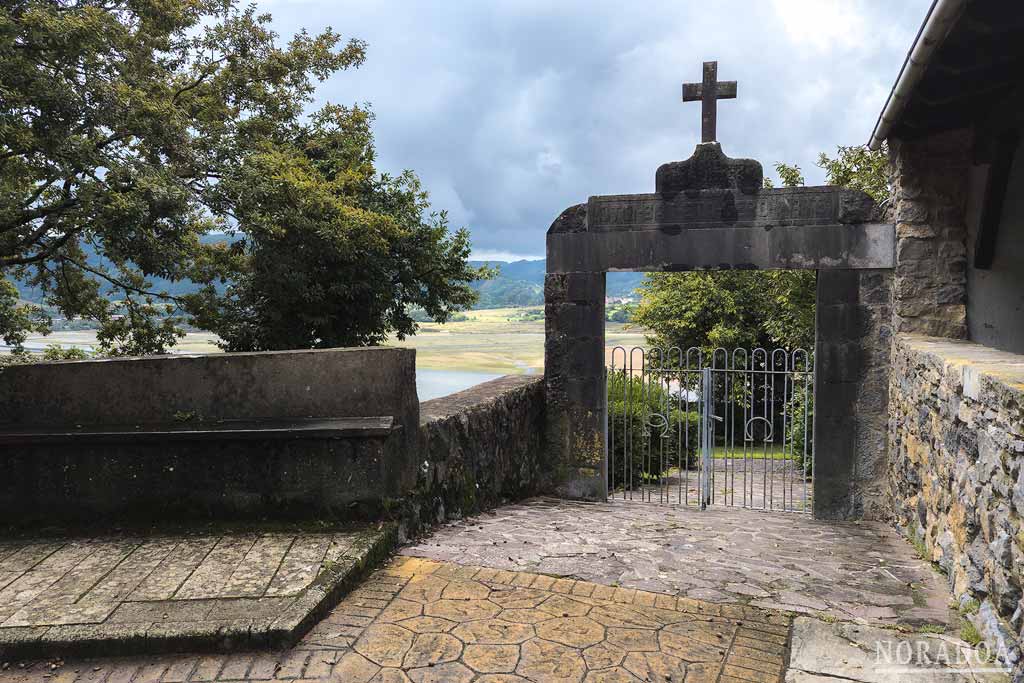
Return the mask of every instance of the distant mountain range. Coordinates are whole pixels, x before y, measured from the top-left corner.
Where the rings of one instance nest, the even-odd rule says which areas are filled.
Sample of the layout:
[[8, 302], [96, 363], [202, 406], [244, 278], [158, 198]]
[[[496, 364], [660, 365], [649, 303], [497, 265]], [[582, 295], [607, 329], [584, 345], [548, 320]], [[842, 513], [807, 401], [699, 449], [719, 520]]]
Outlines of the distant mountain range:
[[[472, 285], [481, 295], [475, 308], [499, 308], [513, 306], [531, 306], [544, 304], [543, 290], [545, 271], [545, 259], [508, 262], [488, 261], [471, 261], [474, 266], [488, 265], [499, 270], [493, 279]], [[643, 280], [644, 273], [615, 272], [607, 275], [606, 295], [610, 297], [629, 297]]]
[[[489, 265], [498, 271], [494, 278], [472, 285], [481, 295], [475, 308], [494, 308], [541, 305], [544, 301], [543, 290], [545, 271], [545, 261], [541, 259], [509, 262], [493, 261], [470, 261], [473, 266]], [[609, 273], [607, 277], [607, 296], [612, 297], [629, 297], [643, 279], [643, 273]], [[193, 291], [197, 287], [189, 281], [172, 282], [159, 278], [152, 278], [153, 290], [179, 295]], [[22, 299], [37, 303], [42, 302], [42, 292], [22, 282], [15, 281]], [[99, 264], [104, 262], [86, 246], [87, 257], [90, 262]], [[212, 235], [204, 238], [211, 242], [225, 240], [224, 236]]]

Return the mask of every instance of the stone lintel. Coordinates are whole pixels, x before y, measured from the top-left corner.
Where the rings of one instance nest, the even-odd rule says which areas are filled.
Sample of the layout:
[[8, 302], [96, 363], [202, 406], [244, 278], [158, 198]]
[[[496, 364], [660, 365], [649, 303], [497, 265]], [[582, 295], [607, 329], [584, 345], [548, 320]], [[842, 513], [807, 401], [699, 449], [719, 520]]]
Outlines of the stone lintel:
[[890, 223], [846, 224], [780, 226], [772, 228], [757, 227], [621, 230], [598, 232], [548, 233], [547, 242], [547, 272], [665, 271], [719, 269], [812, 269], [816, 270], [893, 268], [894, 262], [894, 228]]
[[679, 231], [697, 228], [713, 228], [759, 227], [766, 229], [787, 226], [809, 226], [871, 222], [876, 212], [873, 200], [863, 192], [830, 186], [763, 189], [751, 194], [728, 188], [689, 190], [673, 195], [658, 193], [646, 194], [594, 196], [588, 200], [586, 214], [586, 230], [591, 233], [624, 230], [646, 230]]

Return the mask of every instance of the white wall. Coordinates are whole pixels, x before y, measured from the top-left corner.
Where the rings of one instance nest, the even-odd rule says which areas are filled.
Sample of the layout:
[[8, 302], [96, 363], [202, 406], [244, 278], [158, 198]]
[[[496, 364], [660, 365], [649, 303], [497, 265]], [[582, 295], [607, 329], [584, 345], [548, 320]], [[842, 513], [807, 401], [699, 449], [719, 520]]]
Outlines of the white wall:
[[988, 167], [973, 167], [970, 174], [970, 188], [967, 212], [968, 234], [968, 260], [967, 311], [968, 327], [971, 340], [987, 346], [1024, 354], [1024, 139], [1015, 156], [996, 243], [993, 262], [989, 270], [975, 269], [973, 252], [983, 203]]

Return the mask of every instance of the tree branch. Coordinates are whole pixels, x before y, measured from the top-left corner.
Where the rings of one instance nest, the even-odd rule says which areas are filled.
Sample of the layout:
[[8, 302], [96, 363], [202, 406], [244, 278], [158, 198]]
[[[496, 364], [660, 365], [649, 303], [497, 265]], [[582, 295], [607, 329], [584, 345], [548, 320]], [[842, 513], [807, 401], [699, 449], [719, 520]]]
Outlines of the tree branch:
[[64, 256], [61, 260], [69, 262], [85, 271], [93, 274], [113, 285], [122, 289], [126, 292], [133, 292], [145, 296], [172, 301], [179, 305], [185, 302], [183, 298], [174, 296], [166, 293], [160, 293], [149, 291], [133, 286], [114, 277], [102, 271], [93, 268], [72, 258]]
[[0, 257], [0, 268], [14, 266], [31, 264], [45, 261], [49, 259], [74, 236], [80, 231], [76, 230], [65, 234], [53, 242], [44, 250], [32, 255], [26, 256], [18, 256]]

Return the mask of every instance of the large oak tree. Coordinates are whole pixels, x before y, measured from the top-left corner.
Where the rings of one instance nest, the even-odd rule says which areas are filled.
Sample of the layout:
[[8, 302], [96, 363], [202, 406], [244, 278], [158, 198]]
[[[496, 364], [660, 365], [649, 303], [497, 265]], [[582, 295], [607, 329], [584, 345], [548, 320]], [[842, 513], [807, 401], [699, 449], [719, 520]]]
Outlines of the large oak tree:
[[[466, 231], [449, 232], [444, 215], [429, 215], [426, 196], [412, 172], [389, 178], [375, 170], [370, 112], [364, 107], [331, 105], [310, 112], [315, 82], [364, 62], [366, 45], [328, 30], [316, 36], [301, 32], [285, 43], [270, 29], [270, 17], [221, 0], [13, 0], [0, 6], [0, 337], [16, 345], [28, 331], [46, 328], [46, 318], [17, 300], [7, 279], [15, 278], [43, 290], [47, 302], [68, 317], [83, 316], [100, 322], [99, 342], [108, 353], [161, 353], [181, 335], [180, 324], [187, 320], [218, 333], [232, 351], [375, 343], [393, 332], [403, 335], [416, 331], [406, 309], [417, 305], [439, 321], [474, 301], [469, 283], [483, 274], [467, 265], [469, 243]], [[202, 289], [185, 295], [153, 290], [152, 280], [198, 283]], [[228, 239], [209, 241], [212, 233], [224, 233]]]

